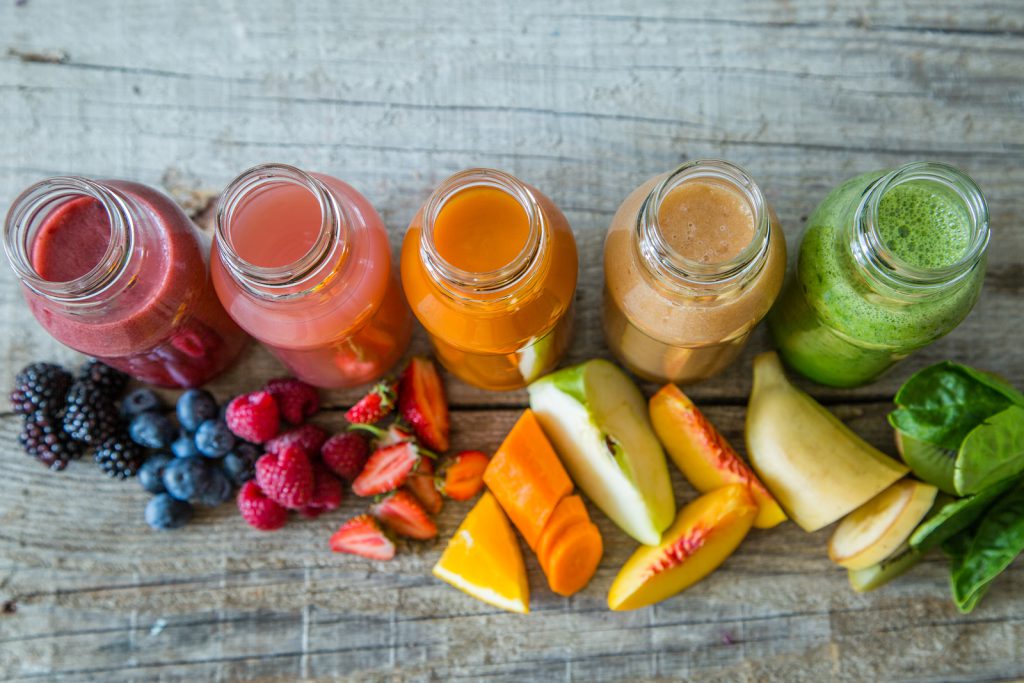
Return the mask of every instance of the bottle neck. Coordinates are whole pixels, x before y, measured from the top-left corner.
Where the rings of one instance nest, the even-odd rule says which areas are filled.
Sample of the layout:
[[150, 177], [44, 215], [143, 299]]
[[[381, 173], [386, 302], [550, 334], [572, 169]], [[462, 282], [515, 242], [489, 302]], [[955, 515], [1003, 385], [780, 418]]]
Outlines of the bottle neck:
[[[848, 237], [853, 260], [867, 283], [878, 292], [899, 298], [916, 299], [943, 294], [954, 289], [957, 284], [967, 279], [984, 257], [990, 236], [988, 207], [980, 189], [969, 176], [952, 166], [930, 162], [915, 162], [898, 168], [878, 178], [863, 193], [850, 221]], [[943, 265], [932, 267], [911, 263], [900, 257], [886, 241], [883, 235], [881, 208], [883, 199], [897, 188], [910, 183], [923, 185], [931, 192], [944, 194], [951, 203], [952, 210], [967, 223], [965, 246], [959, 257]], [[900, 231], [900, 237], [910, 238], [914, 237]]]
[[[530, 188], [513, 176], [494, 169], [474, 168], [455, 174], [443, 182], [428, 199], [423, 209], [420, 239], [420, 258], [429, 277], [448, 295], [461, 300], [499, 302], [518, 297], [534, 280], [547, 253], [548, 227], [543, 211]], [[480, 271], [461, 268], [445, 259], [439, 251], [435, 230], [439, 217], [449, 202], [461, 192], [478, 187], [485, 187], [498, 190], [512, 197], [525, 214], [528, 222], [528, 233], [521, 249], [508, 262], [493, 270]]]
[[[7, 216], [4, 227], [4, 249], [15, 272], [23, 284], [36, 294], [53, 302], [69, 306], [79, 306], [106, 302], [123, 288], [138, 237], [139, 222], [128, 198], [116, 189], [104, 183], [80, 177], [52, 177], [31, 186], [16, 199]], [[85, 198], [95, 200], [104, 212], [109, 223], [109, 239], [105, 250], [96, 264], [83, 274], [69, 281], [55, 281], [44, 278], [34, 260], [36, 242], [48, 219], [67, 204]]]
[[[756, 277], [766, 263], [772, 237], [770, 213], [761, 190], [744, 169], [723, 160], [696, 160], [682, 165], [658, 182], [643, 201], [637, 216], [634, 244], [640, 261], [650, 280], [671, 296], [720, 295], [744, 285]], [[679, 252], [665, 235], [667, 226], [663, 225], [662, 210], [667, 197], [684, 183], [700, 182], [718, 186], [736, 195], [745, 205], [752, 219], [752, 238], [736, 255], [725, 260], [698, 261]]]
[[[320, 290], [337, 275], [349, 250], [350, 221], [344, 206], [337, 197], [320, 179], [297, 168], [282, 164], [265, 164], [248, 169], [229, 184], [222, 195], [217, 209], [215, 239], [221, 259], [231, 277], [244, 291], [259, 298], [278, 301], [300, 298]], [[319, 210], [319, 224], [308, 250], [293, 261], [280, 265], [257, 264], [240, 255], [240, 227], [247, 219], [241, 215], [251, 203], [289, 186], [302, 188], [314, 199]], [[288, 230], [292, 225], [274, 226], [273, 230]], [[249, 235], [248, 239], [260, 239], [259, 235]]]

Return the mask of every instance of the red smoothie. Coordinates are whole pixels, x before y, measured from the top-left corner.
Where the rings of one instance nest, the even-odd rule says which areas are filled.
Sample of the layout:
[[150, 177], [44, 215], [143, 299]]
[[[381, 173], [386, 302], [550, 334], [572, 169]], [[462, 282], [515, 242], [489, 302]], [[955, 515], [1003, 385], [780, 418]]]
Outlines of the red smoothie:
[[145, 185], [117, 180], [95, 182], [60, 178], [46, 181], [26, 192], [13, 207], [5, 230], [9, 255], [25, 286], [25, 296], [36, 318], [57, 340], [81, 352], [96, 357], [144, 382], [165, 386], [201, 386], [225, 369], [244, 347], [246, 336], [225, 313], [210, 282], [208, 264], [209, 242], [172, 200]]

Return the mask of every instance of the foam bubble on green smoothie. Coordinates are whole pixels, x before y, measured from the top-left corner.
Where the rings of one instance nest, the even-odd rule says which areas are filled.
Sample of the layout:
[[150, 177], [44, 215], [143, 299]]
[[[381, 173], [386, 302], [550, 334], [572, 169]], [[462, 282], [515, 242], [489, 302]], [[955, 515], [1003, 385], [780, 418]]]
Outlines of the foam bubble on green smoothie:
[[883, 244], [900, 260], [912, 266], [924, 269], [934, 269], [948, 267], [959, 261], [968, 250], [971, 238], [970, 215], [963, 201], [949, 189], [931, 181], [908, 181], [895, 186], [884, 193], [879, 203], [878, 214], [878, 231]]

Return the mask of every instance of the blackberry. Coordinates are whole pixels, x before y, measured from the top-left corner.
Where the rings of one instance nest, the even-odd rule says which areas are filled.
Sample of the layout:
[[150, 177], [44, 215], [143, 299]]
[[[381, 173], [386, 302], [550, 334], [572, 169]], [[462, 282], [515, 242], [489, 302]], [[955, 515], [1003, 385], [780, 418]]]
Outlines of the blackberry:
[[11, 403], [15, 414], [28, 415], [40, 411], [52, 414], [59, 412], [64, 406], [66, 395], [72, 383], [72, 376], [67, 370], [57, 364], [41, 362], [28, 365], [19, 372], [15, 380], [15, 386], [10, 396]]
[[61, 415], [51, 415], [43, 411], [38, 411], [26, 417], [19, 438], [19, 442], [27, 453], [52, 470], [63, 470], [71, 460], [76, 460], [83, 455], [85, 447], [72, 439], [63, 431]]
[[128, 375], [95, 359], [90, 359], [83, 368], [78, 379], [84, 382], [88, 382], [99, 388], [112, 399], [120, 398], [129, 380]]
[[121, 420], [113, 400], [102, 388], [89, 382], [80, 380], [73, 384], [67, 396], [67, 406], [63, 422], [65, 431], [76, 441], [95, 446], [117, 433], [121, 427]]
[[110, 477], [124, 479], [134, 476], [146, 458], [146, 450], [135, 444], [122, 432], [103, 441], [94, 454], [94, 459], [104, 472]]

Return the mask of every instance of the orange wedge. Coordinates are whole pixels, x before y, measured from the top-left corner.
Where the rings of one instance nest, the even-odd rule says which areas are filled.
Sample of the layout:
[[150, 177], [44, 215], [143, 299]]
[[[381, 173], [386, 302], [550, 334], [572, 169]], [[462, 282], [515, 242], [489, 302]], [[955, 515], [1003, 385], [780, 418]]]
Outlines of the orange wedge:
[[529, 610], [529, 591], [526, 571], [519, 545], [508, 519], [493, 494], [486, 492], [468, 514], [449, 542], [447, 547], [433, 569], [433, 575], [472, 596], [487, 603], [506, 610], [526, 614]]

